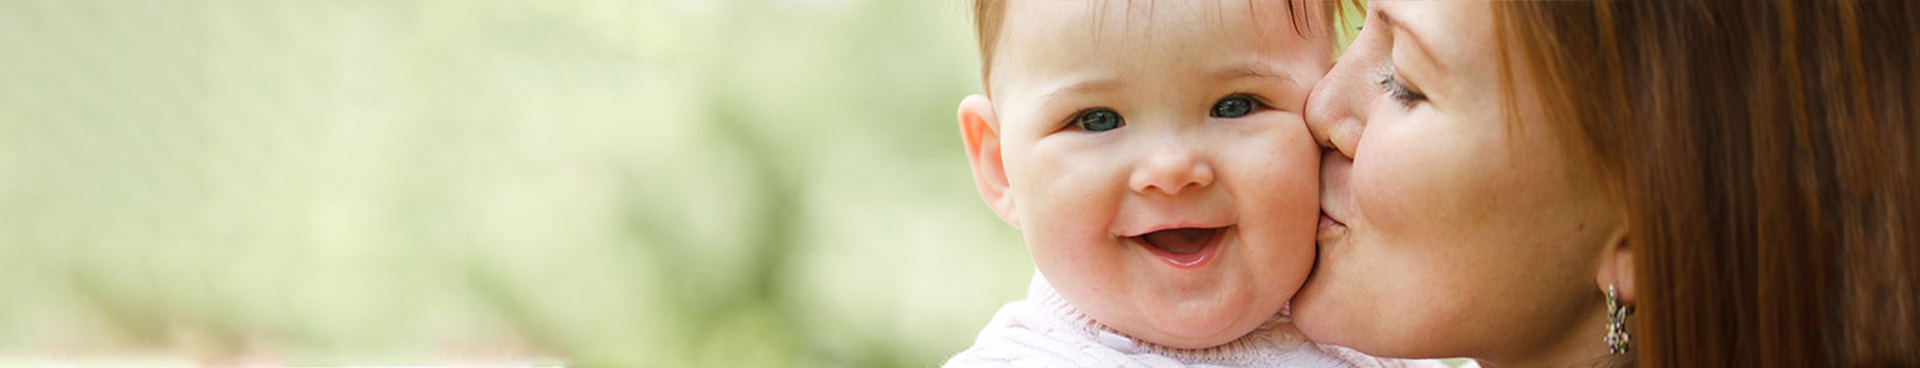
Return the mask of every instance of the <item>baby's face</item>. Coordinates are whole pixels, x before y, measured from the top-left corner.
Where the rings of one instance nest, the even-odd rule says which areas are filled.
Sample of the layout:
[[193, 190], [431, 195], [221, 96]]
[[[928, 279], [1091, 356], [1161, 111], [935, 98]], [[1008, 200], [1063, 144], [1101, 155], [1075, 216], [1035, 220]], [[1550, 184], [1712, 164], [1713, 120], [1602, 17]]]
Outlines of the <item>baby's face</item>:
[[[1172, 347], [1201, 348], [1233, 341], [1272, 317], [1300, 286], [1313, 265], [1317, 212], [1317, 149], [1300, 114], [1307, 92], [1330, 67], [1326, 37], [1296, 34], [1286, 1], [1009, 1], [1004, 34], [994, 60], [991, 91], [1014, 222], [1021, 227], [1038, 268], [1063, 296], [1101, 323], [1135, 337]], [[1301, 29], [1312, 33], [1325, 19], [1301, 20]]]

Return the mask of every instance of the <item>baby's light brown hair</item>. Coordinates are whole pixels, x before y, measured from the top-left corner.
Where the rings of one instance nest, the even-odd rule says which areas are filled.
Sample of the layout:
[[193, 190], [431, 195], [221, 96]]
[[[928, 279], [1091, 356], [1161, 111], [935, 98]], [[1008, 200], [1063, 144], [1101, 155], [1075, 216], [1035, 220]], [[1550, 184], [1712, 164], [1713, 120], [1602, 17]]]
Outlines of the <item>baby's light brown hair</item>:
[[[1297, 32], [1304, 36], [1311, 36], [1310, 31], [1317, 31], [1328, 37], [1334, 37], [1341, 34], [1337, 27], [1349, 6], [1358, 9], [1364, 9], [1359, 0], [1284, 0], [1288, 3], [1289, 19]], [[1006, 2], [1015, 0], [971, 0], [974, 27], [980, 49], [983, 87], [990, 95], [990, 79], [994, 52], [1002, 33]], [[1320, 2], [1322, 6], [1316, 7], [1308, 6], [1307, 2]], [[1312, 14], [1302, 15], [1304, 9], [1317, 10]], [[1341, 42], [1328, 42], [1336, 47]], [[1278, 0], [1252, 0], [1256, 1], [1280, 1]], [[1333, 50], [1328, 50], [1331, 58]]]

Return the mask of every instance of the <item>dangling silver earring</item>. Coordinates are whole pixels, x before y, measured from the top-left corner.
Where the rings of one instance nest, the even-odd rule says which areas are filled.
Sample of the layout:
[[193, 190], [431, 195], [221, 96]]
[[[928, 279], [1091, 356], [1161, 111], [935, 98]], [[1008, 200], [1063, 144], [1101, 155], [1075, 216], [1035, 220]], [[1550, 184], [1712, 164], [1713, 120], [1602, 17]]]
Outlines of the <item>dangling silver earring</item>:
[[1627, 354], [1630, 350], [1630, 336], [1626, 329], [1626, 318], [1634, 312], [1632, 307], [1623, 305], [1619, 302], [1615, 288], [1613, 284], [1609, 284], [1606, 294], [1607, 311], [1608, 315], [1607, 333], [1605, 339], [1612, 354]]

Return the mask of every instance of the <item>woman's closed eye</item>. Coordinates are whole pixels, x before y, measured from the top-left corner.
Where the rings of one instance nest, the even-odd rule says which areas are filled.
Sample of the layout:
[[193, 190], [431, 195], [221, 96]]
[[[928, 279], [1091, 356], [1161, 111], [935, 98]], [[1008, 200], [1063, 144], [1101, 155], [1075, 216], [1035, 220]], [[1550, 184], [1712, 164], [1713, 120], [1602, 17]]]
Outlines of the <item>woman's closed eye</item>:
[[1083, 110], [1074, 114], [1068, 122], [1067, 127], [1092, 132], [1101, 132], [1116, 129], [1125, 125], [1124, 120], [1119, 113], [1109, 108], [1100, 107]]
[[1404, 108], [1411, 108], [1420, 103], [1428, 101], [1427, 96], [1415, 87], [1403, 82], [1398, 76], [1397, 72], [1391, 70], [1383, 74], [1379, 83], [1385, 88], [1390, 97], [1400, 104]]

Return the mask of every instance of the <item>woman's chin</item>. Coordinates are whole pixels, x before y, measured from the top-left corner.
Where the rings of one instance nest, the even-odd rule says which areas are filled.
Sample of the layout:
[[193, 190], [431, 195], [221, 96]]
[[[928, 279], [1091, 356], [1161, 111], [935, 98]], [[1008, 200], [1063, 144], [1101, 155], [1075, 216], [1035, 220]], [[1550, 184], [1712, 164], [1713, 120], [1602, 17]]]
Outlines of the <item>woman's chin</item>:
[[[1349, 314], [1353, 309], [1330, 303], [1314, 303], [1312, 299], [1296, 299], [1291, 308], [1293, 325], [1309, 340], [1317, 343], [1340, 346], [1373, 356], [1399, 358], [1421, 358], [1426, 356], [1420, 346], [1426, 337], [1403, 336], [1392, 334], [1408, 327], [1385, 327], [1374, 324], [1382, 321]], [[1411, 341], [1400, 337], [1412, 337]]]
[[1293, 323], [1309, 340], [1336, 345], [1348, 346], [1340, 342], [1347, 336], [1341, 335], [1342, 329], [1333, 328], [1322, 322], [1327, 322], [1331, 316], [1322, 316], [1314, 306], [1296, 302], [1291, 307], [1292, 314], [1291, 318]]
[[1342, 310], [1335, 305], [1329, 305], [1309, 283], [1293, 301], [1290, 308], [1292, 323], [1310, 340], [1318, 342], [1358, 349], [1363, 348], [1352, 345], [1357, 342], [1348, 335], [1354, 331], [1353, 325], [1346, 328], [1341, 327], [1346, 316], [1338, 315]]

